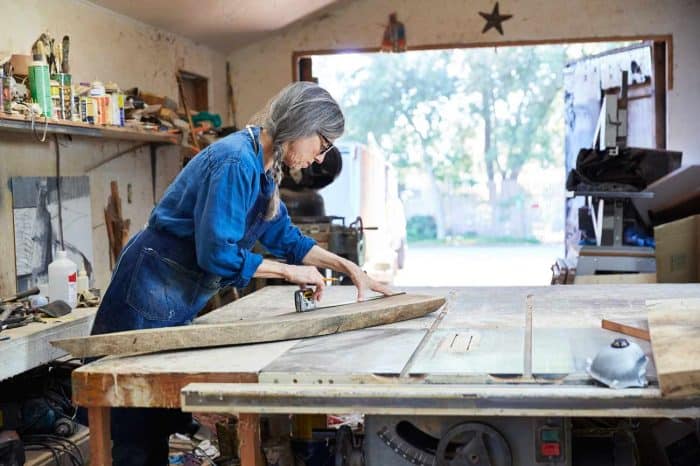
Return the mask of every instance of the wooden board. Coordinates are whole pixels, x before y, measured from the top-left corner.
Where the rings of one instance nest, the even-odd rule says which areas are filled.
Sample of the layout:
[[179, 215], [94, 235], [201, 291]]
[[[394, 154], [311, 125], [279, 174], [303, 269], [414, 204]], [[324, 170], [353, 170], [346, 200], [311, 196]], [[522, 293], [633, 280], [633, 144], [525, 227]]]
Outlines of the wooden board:
[[51, 343], [76, 357], [144, 353], [175, 349], [198, 348], [277, 341], [325, 335], [391, 323], [423, 316], [438, 309], [446, 302], [442, 297], [407, 294], [402, 294], [375, 300], [345, 305], [303, 313], [287, 312], [273, 317], [222, 324], [204, 324], [156, 329], [141, 330], [59, 340]]
[[628, 323], [612, 321], [613, 320], [602, 319], [601, 324], [602, 328], [620, 333], [626, 335], [641, 339], [646, 341], [650, 341], [648, 326], [647, 322], [642, 322]]
[[668, 299], [647, 301], [649, 328], [656, 367], [661, 390], [664, 396], [677, 397], [700, 396], [700, 298], [691, 299]]

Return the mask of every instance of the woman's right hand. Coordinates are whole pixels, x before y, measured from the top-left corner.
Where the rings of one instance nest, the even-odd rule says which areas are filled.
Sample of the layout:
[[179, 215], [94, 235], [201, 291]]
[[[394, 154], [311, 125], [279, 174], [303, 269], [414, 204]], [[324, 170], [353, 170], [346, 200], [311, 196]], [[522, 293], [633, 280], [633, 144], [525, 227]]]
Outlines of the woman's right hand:
[[310, 285], [315, 286], [314, 296], [314, 300], [319, 301], [321, 299], [325, 285], [324, 278], [315, 266], [286, 265], [285, 278], [289, 282], [297, 284], [304, 288]]

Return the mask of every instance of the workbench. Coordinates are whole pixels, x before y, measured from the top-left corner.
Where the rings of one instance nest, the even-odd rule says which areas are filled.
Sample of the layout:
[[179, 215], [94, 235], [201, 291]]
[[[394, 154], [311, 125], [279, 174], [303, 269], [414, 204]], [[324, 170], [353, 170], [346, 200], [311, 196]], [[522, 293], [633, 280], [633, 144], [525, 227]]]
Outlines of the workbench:
[[89, 334], [97, 308], [79, 308], [66, 315], [59, 318], [41, 318], [42, 322], [33, 322], [21, 327], [0, 331], [0, 338], [9, 337], [9, 339], [0, 341], [0, 354], [2, 354], [2, 364], [0, 364], [0, 381], [17, 375], [66, 355], [66, 352], [53, 346], [49, 342], [58, 339], [83, 336]]
[[[76, 370], [73, 375], [73, 397], [76, 404], [89, 408], [92, 464], [110, 465], [109, 407], [171, 407], [188, 411], [240, 413], [241, 462], [245, 466], [262, 465], [257, 427], [259, 413], [317, 413], [414, 414], [516, 416], [523, 415], [665, 417], [700, 417], [700, 398], [663, 399], [657, 386], [653, 358], [648, 368], [649, 388], [614, 390], [594, 384], [586, 372], [586, 361], [621, 335], [601, 328], [601, 319], [643, 323], [646, 318], [645, 300], [700, 296], [700, 285], [656, 284], [652, 285], [444, 288], [410, 288], [411, 292], [444, 296], [448, 302], [439, 310], [423, 318], [358, 331], [294, 341], [104, 358]], [[282, 314], [293, 309], [292, 296], [294, 287], [268, 287], [196, 320], [194, 324], [230, 321]], [[332, 287], [327, 290], [326, 305], [350, 299], [355, 291], [353, 287]], [[640, 345], [649, 357], [652, 351], [648, 342], [626, 337]]]

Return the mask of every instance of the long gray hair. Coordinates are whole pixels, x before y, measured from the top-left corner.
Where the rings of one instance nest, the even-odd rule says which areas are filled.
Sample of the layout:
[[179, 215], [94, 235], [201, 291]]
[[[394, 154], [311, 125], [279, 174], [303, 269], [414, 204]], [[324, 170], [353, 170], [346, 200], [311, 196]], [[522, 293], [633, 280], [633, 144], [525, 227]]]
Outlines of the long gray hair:
[[282, 89], [268, 104], [265, 110], [254, 117], [252, 123], [263, 127], [271, 138], [273, 146], [274, 161], [270, 171], [276, 185], [275, 191], [268, 204], [266, 215], [267, 220], [272, 219], [278, 215], [280, 202], [279, 191], [279, 185], [283, 176], [283, 162], [284, 152], [282, 147], [284, 143], [319, 134], [332, 142], [344, 133], [344, 117], [338, 104], [335, 100], [326, 90], [314, 83], [308, 82], [295, 82]]

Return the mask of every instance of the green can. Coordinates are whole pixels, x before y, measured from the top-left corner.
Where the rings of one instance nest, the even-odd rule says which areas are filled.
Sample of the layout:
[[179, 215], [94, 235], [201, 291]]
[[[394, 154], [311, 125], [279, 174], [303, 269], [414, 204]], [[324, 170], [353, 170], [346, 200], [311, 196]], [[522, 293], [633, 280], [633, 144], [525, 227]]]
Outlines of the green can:
[[50, 83], [49, 66], [43, 61], [35, 59], [29, 67], [28, 73], [29, 77], [30, 90], [33, 101], [40, 106], [42, 115], [48, 117], [52, 117], [52, 108]]

